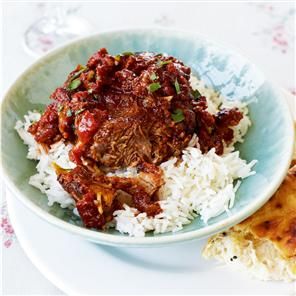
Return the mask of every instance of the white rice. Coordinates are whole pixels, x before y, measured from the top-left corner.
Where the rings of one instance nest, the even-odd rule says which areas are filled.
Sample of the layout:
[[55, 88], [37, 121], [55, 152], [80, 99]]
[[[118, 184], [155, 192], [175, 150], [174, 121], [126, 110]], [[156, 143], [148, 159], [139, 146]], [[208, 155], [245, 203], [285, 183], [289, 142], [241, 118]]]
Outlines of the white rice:
[[[179, 230], [198, 216], [206, 223], [210, 219], [219, 215], [225, 211], [229, 213], [235, 202], [235, 193], [241, 184], [240, 180], [256, 173], [251, 169], [256, 163], [255, 159], [249, 163], [239, 157], [239, 152], [234, 150], [234, 143], [243, 142], [243, 138], [251, 124], [246, 104], [236, 101], [227, 101], [220, 95], [211, 89], [207, 88], [196, 78], [192, 77], [191, 82], [192, 87], [199, 90], [201, 94], [207, 97], [209, 112], [215, 113], [222, 107], [237, 107], [244, 114], [243, 118], [237, 126], [233, 128], [234, 132], [234, 139], [231, 145], [227, 146], [222, 156], [216, 155], [214, 149], [203, 155], [198, 147], [198, 138], [194, 135], [188, 147], [183, 152], [182, 161], [177, 165], [177, 158], [172, 158], [160, 165], [164, 173], [165, 184], [160, 191], [161, 199], [159, 203], [163, 211], [155, 217], [147, 217], [147, 213], [139, 213], [137, 209], [124, 205], [124, 209], [114, 212], [114, 220], [112, 224], [118, 231], [134, 236], [144, 236], [147, 231], [151, 231], [155, 233], [174, 232]], [[75, 164], [69, 160], [68, 153], [72, 146], [61, 141], [53, 144], [47, 153], [42, 146], [38, 144], [27, 130], [31, 123], [40, 119], [40, 113], [29, 111], [23, 121], [18, 121], [15, 127], [19, 135], [29, 148], [27, 158], [38, 160], [37, 173], [30, 178], [29, 183], [47, 195], [50, 207], [55, 201], [63, 208], [74, 208], [74, 202], [70, 195], [63, 190], [62, 186], [58, 183], [56, 174], [52, 166], [53, 161], [65, 169], [75, 168]], [[125, 170], [119, 170], [114, 173], [122, 177], [136, 176], [136, 168], [129, 168]]]
[[29, 146], [27, 157], [29, 159], [34, 159], [39, 161], [36, 167], [38, 173], [30, 177], [29, 184], [38, 188], [41, 192], [46, 194], [48, 198], [48, 206], [53, 206], [54, 202], [59, 203], [62, 208], [74, 207], [74, 201], [70, 195], [65, 191], [57, 180], [56, 174], [52, 164], [54, 162], [64, 169], [70, 169], [75, 167], [75, 164], [69, 160], [68, 153], [72, 147], [70, 144], [66, 145], [61, 141], [53, 144], [47, 153], [42, 146], [36, 142], [33, 136], [27, 131], [30, 125], [35, 121], [39, 120], [41, 115], [36, 111], [29, 111], [27, 115], [24, 116], [24, 121], [17, 121], [15, 128], [25, 144]]

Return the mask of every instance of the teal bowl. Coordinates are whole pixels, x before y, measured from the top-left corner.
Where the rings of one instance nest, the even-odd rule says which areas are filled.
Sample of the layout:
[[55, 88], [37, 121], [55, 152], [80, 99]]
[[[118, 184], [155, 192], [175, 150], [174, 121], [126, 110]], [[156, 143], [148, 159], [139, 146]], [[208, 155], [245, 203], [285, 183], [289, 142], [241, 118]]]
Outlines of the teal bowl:
[[[155, 29], [143, 30], [134, 29], [101, 33], [71, 43], [55, 50], [41, 58], [19, 77], [6, 94], [2, 104], [2, 167], [7, 184], [16, 197], [36, 214], [52, 224], [81, 237], [98, 243], [119, 246], [157, 246], [171, 243], [182, 242], [205, 237], [226, 229], [248, 217], [258, 209], [268, 200], [278, 187], [283, 179], [288, 168], [292, 155], [294, 132], [292, 120], [282, 93], [266, 80], [262, 72], [245, 58], [226, 47], [217, 44], [191, 33]], [[106, 47], [110, 53], [115, 54], [128, 51], [147, 51], [167, 53], [181, 59], [192, 68], [193, 73], [203, 80], [208, 86], [220, 92], [230, 100], [240, 100], [249, 103], [250, 116], [253, 124], [245, 138], [245, 142], [238, 147], [242, 157], [248, 161], [255, 159], [259, 161], [255, 167], [256, 174], [244, 180], [236, 195], [236, 201], [234, 206], [228, 214], [224, 213], [212, 219], [206, 225], [198, 218], [178, 232], [155, 235], [153, 233], [141, 238], [130, 237], [113, 230], [106, 232], [86, 229], [70, 210], [63, 209], [56, 205], [49, 207], [47, 203], [47, 198], [38, 190], [28, 184], [29, 177], [35, 173], [36, 162], [26, 159], [27, 148], [14, 130], [15, 122], [26, 114], [28, 110], [44, 108], [49, 102], [49, 96], [54, 89], [63, 83], [68, 73], [78, 64], [86, 63], [89, 56], [102, 47]]]

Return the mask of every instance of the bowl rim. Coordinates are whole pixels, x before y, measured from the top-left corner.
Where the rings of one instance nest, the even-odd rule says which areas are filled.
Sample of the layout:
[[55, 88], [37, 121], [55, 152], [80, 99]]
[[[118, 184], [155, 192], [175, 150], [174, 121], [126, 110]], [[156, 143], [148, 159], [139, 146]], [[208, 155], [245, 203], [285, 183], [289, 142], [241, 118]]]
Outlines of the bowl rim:
[[[102, 244], [116, 246], [142, 247], [155, 246], [188, 241], [203, 238], [214, 234], [232, 226], [240, 222], [251, 215], [270, 199], [275, 192], [283, 180], [289, 167], [293, 154], [294, 124], [291, 116], [285, 116], [289, 124], [288, 138], [292, 138], [287, 148], [288, 154], [286, 158], [282, 163], [274, 178], [274, 182], [268, 184], [261, 194], [260, 198], [257, 197], [253, 202], [247, 205], [236, 213], [216, 223], [194, 230], [183, 233], [176, 233], [168, 235], [165, 234], [157, 236], [146, 237], [132, 237], [125, 235], [117, 235], [97, 231], [71, 224], [52, 215], [47, 212], [28, 199], [12, 181], [2, 164], [3, 155], [1, 152], [1, 169], [3, 178], [9, 189], [20, 201], [34, 213], [49, 223], [73, 234], [81, 236], [88, 240]], [[101, 37], [103, 35], [109, 35], [121, 33], [162, 33], [183, 37], [199, 38], [217, 46], [227, 48], [231, 53], [242, 57], [249, 63], [254, 65], [246, 56], [235, 50], [231, 47], [220, 42], [216, 42], [201, 35], [193, 32], [173, 29], [139, 27], [136, 29], [127, 28], [116, 30], [107, 30], [88, 35], [71, 41], [58, 47], [46, 54], [42, 56], [34, 62], [24, 71], [19, 76], [9, 87], [3, 97], [1, 104], [1, 115], [3, 110], [4, 102], [8, 99], [16, 84], [20, 81], [37, 66], [41, 63], [45, 63], [50, 58], [70, 47], [92, 39]], [[283, 98], [283, 92], [278, 91], [278, 102], [286, 113], [290, 115], [290, 111], [287, 104]], [[280, 90], [276, 86], [275, 90]], [[261, 69], [256, 66], [259, 71]]]

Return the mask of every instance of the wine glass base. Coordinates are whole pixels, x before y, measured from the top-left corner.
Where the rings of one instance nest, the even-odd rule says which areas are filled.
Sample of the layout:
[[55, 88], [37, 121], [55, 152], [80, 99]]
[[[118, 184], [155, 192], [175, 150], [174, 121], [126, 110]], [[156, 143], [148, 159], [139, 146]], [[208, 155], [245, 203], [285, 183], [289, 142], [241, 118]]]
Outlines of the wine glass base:
[[28, 28], [24, 35], [24, 46], [27, 52], [35, 57], [37, 57], [56, 47], [65, 43], [70, 40], [89, 34], [93, 32], [93, 27], [88, 21], [81, 17], [73, 15], [69, 15], [64, 19], [62, 23], [58, 22], [57, 18], [53, 17], [44, 17], [38, 20]]

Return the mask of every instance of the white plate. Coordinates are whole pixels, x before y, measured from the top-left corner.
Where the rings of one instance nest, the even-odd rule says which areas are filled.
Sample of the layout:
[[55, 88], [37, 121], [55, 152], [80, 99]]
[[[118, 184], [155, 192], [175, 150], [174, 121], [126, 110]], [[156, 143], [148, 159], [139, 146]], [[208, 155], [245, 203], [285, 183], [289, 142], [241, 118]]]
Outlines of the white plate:
[[201, 251], [205, 241], [198, 241], [169, 247], [153, 248], [119, 248], [97, 245], [81, 239], [55, 227], [42, 220], [33, 214], [9, 193], [7, 197], [9, 214], [14, 228], [20, 243], [26, 253], [39, 270], [55, 285], [64, 292], [71, 295], [76, 294], [173, 294], [255, 294], [265, 295], [286, 294], [292, 295], [296, 291], [293, 283], [263, 282], [250, 278], [247, 274], [236, 271], [229, 267], [220, 265], [212, 261], [207, 261], [201, 257]]

